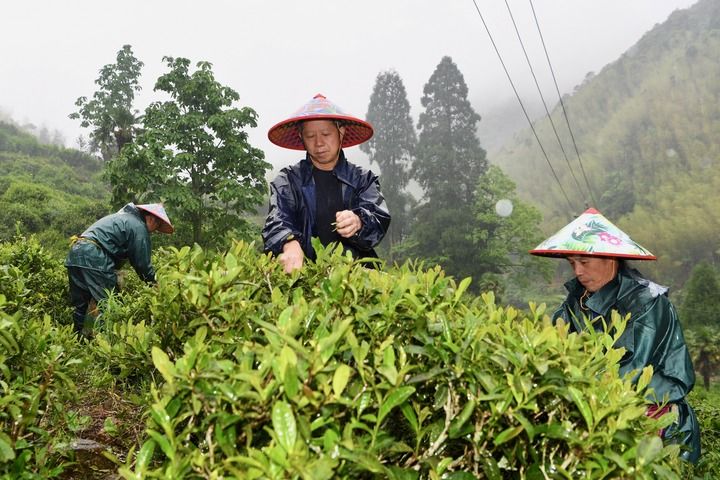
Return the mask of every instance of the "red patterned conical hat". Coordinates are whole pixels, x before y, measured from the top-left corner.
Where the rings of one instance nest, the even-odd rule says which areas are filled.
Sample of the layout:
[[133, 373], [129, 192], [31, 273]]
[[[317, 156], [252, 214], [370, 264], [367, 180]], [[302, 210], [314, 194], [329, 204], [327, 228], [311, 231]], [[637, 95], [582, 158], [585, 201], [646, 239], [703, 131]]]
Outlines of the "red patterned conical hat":
[[297, 128], [298, 123], [307, 120], [341, 120], [345, 127], [345, 134], [343, 138], [342, 147], [347, 148], [365, 142], [373, 136], [373, 127], [367, 122], [346, 113], [339, 107], [321, 94], [317, 94], [314, 98], [304, 105], [289, 118], [278, 123], [269, 130], [268, 137], [272, 143], [285, 148], [297, 150], [305, 150]]
[[540, 256], [561, 257], [576, 255], [623, 258], [641, 260], [655, 260], [656, 258], [652, 253], [637, 243], [595, 209], [590, 208], [581, 215], [552, 236], [544, 241], [529, 253]]

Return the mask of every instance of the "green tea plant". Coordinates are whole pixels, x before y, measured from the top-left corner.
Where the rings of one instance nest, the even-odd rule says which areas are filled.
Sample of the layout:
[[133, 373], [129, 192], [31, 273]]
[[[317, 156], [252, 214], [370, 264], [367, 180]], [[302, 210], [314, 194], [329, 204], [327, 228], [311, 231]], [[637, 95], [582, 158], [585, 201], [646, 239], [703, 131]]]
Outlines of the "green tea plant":
[[720, 387], [717, 383], [709, 390], [700, 389], [696, 387], [689, 397], [689, 401], [697, 414], [700, 426], [701, 436], [701, 456], [697, 465], [684, 465], [683, 478], [709, 480], [720, 478]]
[[56, 327], [48, 315], [40, 318], [24, 318], [19, 310], [11, 315], [5, 312], [6, 298], [0, 294], [0, 478], [17, 479], [40, 479], [56, 477], [62, 472], [70, 459], [69, 454], [62, 447], [67, 444], [67, 438], [64, 434], [68, 413], [65, 408], [66, 403], [75, 398], [76, 391], [72, 377], [80, 362], [77, 357], [76, 344], [69, 327]]
[[149, 323], [150, 300], [154, 294], [151, 286], [138, 285], [134, 290], [109, 295], [101, 304], [101, 313], [94, 325], [95, 338], [88, 346], [88, 355], [95, 367], [104, 371], [111, 376], [114, 382], [122, 383], [131, 388], [150, 379], [154, 369], [150, 352], [153, 345], [158, 344], [158, 336], [155, 330]]
[[492, 293], [477, 298], [466, 295], [469, 279], [457, 283], [438, 268], [426, 270], [411, 264], [385, 271], [365, 268], [340, 251], [318, 248], [318, 259], [298, 273], [286, 275], [276, 263], [247, 244], [239, 243], [219, 256], [194, 248], [176, 249], [159, 272], [159, 288], [151, 306], [151, 324], [160, 342], [152, 348], [152, 361], [160, 376], [152, 385], [145, 442], [123, 462], [119, 472], [125, 478], [395, 478], [399, 479], [528, 478], [678, 478], [677, 446], [664, 447], [656, 432], [674, 419], [669, 415], [658, 421], [646, 417], [645, 394], [652, 370], [640, 371], [636, 384], [618, 375], [618, 363], [624, 352], [612, 348], [627, 319], [613, 318], [613, 333], [569, 333], [566, 325], [553, 325], [544, 313], [544, 307], [532, 305], [528, 313], [496, 305]]
[[47, 252], [34, 235], [27, 238], [19, 237], [13, 242], [0, 243], [0, 293], [6, 297], [5, 312], [12, 313], [21, 309], [30, 316], [50, 315], [57, 324], [69, 324], [71, 320], [71, 312], [68, 299], [67, 286], [67, 274], [62, 262]]

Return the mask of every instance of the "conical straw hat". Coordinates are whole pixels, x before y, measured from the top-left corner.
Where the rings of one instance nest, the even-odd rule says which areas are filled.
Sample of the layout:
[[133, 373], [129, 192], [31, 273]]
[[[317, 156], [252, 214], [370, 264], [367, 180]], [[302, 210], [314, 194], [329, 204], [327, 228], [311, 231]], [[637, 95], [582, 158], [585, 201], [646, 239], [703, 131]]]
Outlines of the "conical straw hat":
[[279, 146], [290, 149], [299, 150], [306, 150], [299, 135], [298, 123], [307, 120], [341, 120], [345, 127], [345, 133], [341, 147], [346, 148], [365, 142], [373, 136], [373, 127], [367, 122], [346, 113], [339, 107], [321, 94], [317, 94], [314, 98], [304, 105], [289, 118], [278, 123], [271, 128], [268, 133], [269, 140]]
[[158, 231], [169, 234], [174, 232], [174, 228], [170, 221], [168, 216], [162, 204], [158, 203], [151, 204], [146, 204], [136, 205], [137, 208], [151, 214], [156, 217], [161, 221], [158, 227]]
[[645, 248], [635, 242], [626, 234], [595, 209], [591, 208], [529, 252], [533, 255], [555, 257], [564, 257], [574, 255], [580, 255], [621, 258], [643, 260], [656, 260], [655, 256]]

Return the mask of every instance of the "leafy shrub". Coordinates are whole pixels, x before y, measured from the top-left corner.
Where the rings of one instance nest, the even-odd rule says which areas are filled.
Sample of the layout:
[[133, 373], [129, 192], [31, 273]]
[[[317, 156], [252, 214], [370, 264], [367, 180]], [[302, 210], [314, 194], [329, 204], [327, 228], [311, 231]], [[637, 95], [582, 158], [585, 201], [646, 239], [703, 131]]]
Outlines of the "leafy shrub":
[[696, 387], [689, 397], [690, 402], [697, 414], [700, 425], [702, 454], [697, 465], [687, 465], [685, 469], [686, 478], [697, 478], [707, 480], [712, 480], [720, 478], [720, 388], [716, 383], [714, 388], [708, 391]]
[[149, 314], [149, 301], [153, 292], [147, 291], [142, 295], [143, 289], [149, 289], [153, 287], [141, 287], [129, 292], [111, 294], [102, 304], [102, 313], [95, 327], [96, 335], [94, 340], [88, 347], [88, 354], [94, 366], [103, 369], [115, 379], [131, 387], [149, 380], [154, 369], [151, 356], [151, 348], [158, 343], [157, 335], [152, 327], [145, 322]]
[[9, 314], [22, 309], [30, 317], [49, 315], [59, 324], [69, 324], [71, 320], [66, 270], [61, 261], [49, 254], [33, 235], [27, 238], [18, 238], [13, 242], [0, 243], [0, 294], [5, 295], [7, 301], [6, 310]]
[[55, 327], [49, 317], [24, 318], [20, 311], [10, 316], [4, 309], [7, 305], [4, 296], [0, 294], [0, 478], [25, 479], [40, 479], [56, 477], [62, 472], [68, 459], [61, 447], [66, 441], [63, 432], [67, 416], [64, 405], [75, 397], [75, 387], [71, 377], [79, 362], [76, 355], [77, 345], [68, 327]]
[[252, 245], [240, 243], [218, 257], [197, 249], [176, 250], [159, 277], [159, 290], [150, 311], [160, 344], [152, 349], [152, 359], [163, 380], [153, 386], [146, 440], [135, 457], [131, 456], [119, 472], [126, 478], [441, 478], [678, 478], [677, 447], [663, 447], [656, 431], [673, 420], [669, 415], [659, 421], [646, 418], [645, 391], [652, 370], [643, 371], [636, 386], [618, 376], [618, 364], [623, 352], [611, 348], [624, 326], [624, 319], [614, 318], [615, 333], [569, 334], [566, 325], [552, 325], [541, 307], [532, 306], [528, 314], [497, 306], [491, 293], [479, 298], [465, 296], [469, 280], [457, 283], [437, 269], [424, 271], [408, 265], [386, 272], [362, 268], [341, 252], [319, 249], [318, 262], [307, 265], [301, 274], [285, 275], [275, 261], [256, 253]]

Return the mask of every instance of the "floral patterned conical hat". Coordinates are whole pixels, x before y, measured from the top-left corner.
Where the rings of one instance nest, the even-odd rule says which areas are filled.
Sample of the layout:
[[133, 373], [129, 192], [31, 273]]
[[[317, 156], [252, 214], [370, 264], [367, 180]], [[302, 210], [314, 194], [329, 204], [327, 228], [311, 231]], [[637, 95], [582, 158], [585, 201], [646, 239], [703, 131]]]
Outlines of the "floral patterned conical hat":
[[271, 142], [282, 147], [295, 150], [306, 150], [300, 137], [297, 126], [299, 122], [310, 120], [341, 120], [346, 128], [342, 143], [343, 148], [354, 146], [369, 140], [373, 134], [373, 128], [370, 123], [345, 113], [341, 108], [321, 94], [317, 94], [289, 118], [278, 123], [269, 130], [268, 137]]
[[614, 257], [641, 260], [655, 260], [656, 258], [652, 253], [637, 243], [595, 209], [591, 208], [529, 252], [533, 255], [555, 257], [564, 257], [574, 255], [581, 255], [607, 257]]

